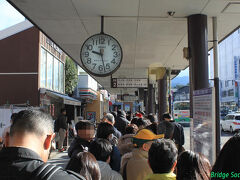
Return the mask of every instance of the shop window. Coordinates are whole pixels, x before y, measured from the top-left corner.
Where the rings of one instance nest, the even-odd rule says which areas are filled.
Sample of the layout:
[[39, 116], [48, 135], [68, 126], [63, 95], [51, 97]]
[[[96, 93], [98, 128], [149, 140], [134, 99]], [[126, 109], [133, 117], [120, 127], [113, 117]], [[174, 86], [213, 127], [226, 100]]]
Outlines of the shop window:
[[40, 85], [42, 88], [46, 88], [59, 92], [64, 93], [64, 64], [57, 58], [53, 56], [53, 55], [43, 48], [41, 48], [41, 58], [40, 81]]
[[222, 93], [222, 97], [226, 97], [227, 95], [227, 91], [223, 91]]
[[54, 59], [54, 89], [55, 91], [59, 91], [60, 87], [59, 89], [59, 62], [55, 57]]
[[59, 89], [60, 87], [59, 91], [63, 93], [64, 93], [64, 67], [63, 63], [60, 62], [59, 65]]
[[230, 82], [226, 81], [225, 82], [225, 87], [228, 87], [228, 83]]
[[52, 89], [53, 89], [53, 56], [49, 53], [47, 53], [47, 88]]
[[42, 87], [46, 87], [46, 74], [47, 58], [47, 54], [46, 49], [45, 51], [42, 47], [41, 49], [41, 60], [40, 64], [41, 62], [40, 77], [40, 86]]
[[228, 96], [234, 96], [234, 90], [232, 89], [230, 90], [228, 90]]

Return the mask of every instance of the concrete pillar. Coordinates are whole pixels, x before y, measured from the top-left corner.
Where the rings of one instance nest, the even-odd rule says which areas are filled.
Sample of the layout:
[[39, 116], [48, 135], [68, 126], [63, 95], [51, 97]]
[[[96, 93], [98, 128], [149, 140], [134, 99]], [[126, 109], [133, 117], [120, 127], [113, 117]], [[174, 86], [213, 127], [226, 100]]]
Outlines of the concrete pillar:
[[[149, 76], [154, 74], [157, 82], [158, 94], [157, 92], [158, 102], [157, 110], [156, 111], [155, 95], [155, 91], [153, 91], [152, 96], [154, 102], [153, 105], [153, 111], [151, 112], [156, 113], [157, 111], [158, 115], [158, 119], [160, 120], [161, 115], [165, 112], [168, 111], [167, 106], [168, 108], [167, 99], [167, 87], [168, 87], [167, 83], [167, 79], [166, 68], [162, 67], [150, 67], [148, 73], [149, 71]], [[148, 103], [148, 105], [147, 108], [149, 105]]]
[[156, 100], [155, 96], [156, 90], [156, 86], [154, 83], [153, 88], [153, 92], [152, 96], [153, 102], [153, 106], [152, 113], [155, 114], [156, 112]]
[[145, 111], [148, 115], [148, 97], [147, 99], [148, 95], [147, 97], [147, 91], [144, 90], [143, 94], [144, 92], [144, 103]]
[[148, 84], [148, 107], [147, 105], [148, 113], [147, 111], [148, 115], [150, 113], [154, 113], [155, 105], [155, 93], [154, 89], [153, 84]]
[[159, 107], [158, 112], [158, 119], [160, 122], [162, 114], [166, 112], [167, 110], [167, 75], [166, 72], [162, 78], [157, 80], [158, 84], [158, 109]]
[[191, 118], [193, 117], [192, 102], [192, 94], [194, 90], [200, 90], [198, 89], [208, 88], [209, 84], [208, 79], [208, 37], [207, 20], [207, 16], [202, 14], [196, 14], [188, 17], [188, 44], [190, 57], [189, 62], [190, 84], [190, 107], [191, 105], [190, 114]]

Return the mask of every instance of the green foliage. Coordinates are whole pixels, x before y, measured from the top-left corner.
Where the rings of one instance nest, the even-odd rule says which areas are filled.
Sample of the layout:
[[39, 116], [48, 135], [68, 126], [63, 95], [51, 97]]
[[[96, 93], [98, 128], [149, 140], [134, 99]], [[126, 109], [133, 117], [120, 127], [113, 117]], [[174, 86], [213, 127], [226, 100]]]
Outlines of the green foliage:
[[66, 57], [65, 70], [65, 92], [68, 94], [72, 94], [72, 93], [77, 85], [78, 79], [77, 68], [74, 62], [68, 57]]

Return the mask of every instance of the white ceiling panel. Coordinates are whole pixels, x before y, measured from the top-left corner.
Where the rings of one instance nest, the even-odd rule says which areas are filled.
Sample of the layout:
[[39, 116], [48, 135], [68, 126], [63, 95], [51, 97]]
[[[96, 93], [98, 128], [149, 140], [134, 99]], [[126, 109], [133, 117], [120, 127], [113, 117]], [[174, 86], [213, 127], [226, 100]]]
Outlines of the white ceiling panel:
[[137, 16], [138, 14], [138, 10], [139, 0], [92, 0], [72, 0], [81, 18], [89, 17], [108, 16]]
[[204, 14], [208, 14], [209, 17], [215, 16], [219, 16], [225, 7], [226, 7], [230, 0], [229, 1], [227, 0], [211, 0], [203, 10], [202, 13]]
[[[52, 38], [54, 38], [57, 43], [62, 44], [62, 43], [67, 44], [69, 43], [74, 44], [82, 44], [82, 43], [88, 36], [83, 26], [81, 21], [77, 20], [61, 20], [63, 21], [57, 20], [59, 21], [51, 20], [39, 20], [39, 24], [45, 29], [48, 29], [48, 32], [52, 34]], [[57, 38], [60, 37], [62, 38]]]
[[[185, 19], [178, 19], [166, 18], [168, 19], [150, 20], [139, 21], [139, 27], [137, 43], [136, 57], [136, 61], [139, 65], [139, 63], [144, 62], [145, 67], [160, 65], [160, 67], [164, 66], [166, 61], [170, 58], [172, 54], [175, 50], [178, 45], [181, 41], [183, 36], [185, 33], [187, 28]], [[171, 34], [171, 36], [168, 35]]]
[[184, 45], [186, 48], [187, 46], [186, 47], [188, 39], [187, 36], [187, 32], [182, 38], [178, 45], [174, 50], [171, 55], [167, 59], [164, 64], [164, 67], [172, 67], [172, 69], [185, 69], [185, 67], [187, 67], [189, 63], [187, 59], [183, 58], [183, 49]]
[[222, 12], [224, 13], [233, 14], [239, 14], [240, 12], [240, 2], [231, 2], [231, 4], [230, 2]]
[[79, 19], [79, 17], [73, 5], [71, 0], [34, 0], [36, 1], [28, 0], [19, 0], [15, 2], [21, 9], [25, 14], [29, 15], [31, 19], [44, 19], [48, 20], [50, 19], [59, 20], [68, 19], [66, 20], [73, 19]]
[[174, 11], [175, 13], [174, 17], [185, 17], [190, 15], [193, 14], [201, 13], [201, 11], [205, 6], [208, 1], [209, 0], [140, 0], [140, 16], [153, 16], [166, 17], [168, 16], [167, 12], [170, 11]]

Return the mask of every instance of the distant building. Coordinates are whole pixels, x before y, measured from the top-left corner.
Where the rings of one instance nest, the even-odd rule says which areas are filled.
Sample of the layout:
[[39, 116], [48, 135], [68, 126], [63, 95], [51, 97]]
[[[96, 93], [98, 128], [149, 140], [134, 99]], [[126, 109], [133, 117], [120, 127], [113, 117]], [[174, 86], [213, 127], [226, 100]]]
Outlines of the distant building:
[[[233, 110], [237, 110], [240, 106], [239, 101], [239, 96], [240, 74], [240, 29], [239, 29], [234, 32], [228, 37], [219, 44], [219, 67], [220, 89], [220, 97], [221, 105], [222, 107], [226, 107]], [[213, 52], [211, 49], [210, 54], [210, 79], [213, 79], [213, 66], [214, 68], [213, 61]]]
[[41, 32], [28, 21], [27, 20], [2, 31], [0, 31], [0, 52], [1, 56], [0, 67], [0, 82], [1, 86], [0, 91], [0, 106], [5, 104], [24, 105], [38, 107], [44, 109], [54, 117], [58, 115], [61, 108], [65, 106], [68, 109], [75, 109], [72, 107], [81, 105], [80, 101], [70, 97], [65, 94], [65, 73], [64, 75], [65, 59], [66, 56], [62, 50]]
[[173, 101], [183, 101], [190, 100], [190, 91], [189, 86], [184, 86], [176, 90], [173, 94]]
[[75, 89], [73, 97], [80, 100], [82, 104], [81, 109], [81, 113], [80, 115], [85, 119], [89, 120], [93, 122], [99, 122], [101, 121], [99, 120], [103, 118], [103, 113], [105, 112], [109, 112], [109, 98], [110, 100], [109, 94], [106, 90], [102, 89], [102, 88], [98, 83], [98, 82], [85, 72], [82, 68], [78, 66], [78, 84], [76, 88]]

